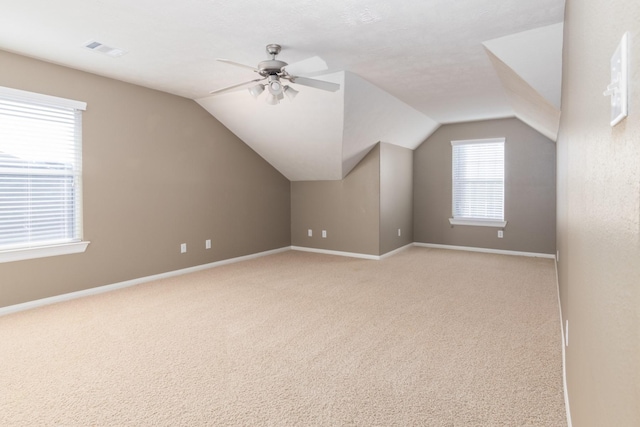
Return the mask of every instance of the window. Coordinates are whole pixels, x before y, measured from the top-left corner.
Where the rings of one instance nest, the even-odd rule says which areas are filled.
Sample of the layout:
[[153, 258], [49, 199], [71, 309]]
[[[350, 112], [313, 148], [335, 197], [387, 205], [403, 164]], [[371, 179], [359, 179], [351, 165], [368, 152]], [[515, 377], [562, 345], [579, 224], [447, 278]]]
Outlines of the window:
[[453, 218], [449, 222], [454, 225], [470, 225], [500, 227], [505, 227], [504, 214], [504, 138], [452, 141], [452, 149]]
[[86, 103], [0, 87], [0, 262], [80, 252], [85, 250], [88, 242], [82, 242], [82, 169], [81, 152], [82, 112], [86, 107]]

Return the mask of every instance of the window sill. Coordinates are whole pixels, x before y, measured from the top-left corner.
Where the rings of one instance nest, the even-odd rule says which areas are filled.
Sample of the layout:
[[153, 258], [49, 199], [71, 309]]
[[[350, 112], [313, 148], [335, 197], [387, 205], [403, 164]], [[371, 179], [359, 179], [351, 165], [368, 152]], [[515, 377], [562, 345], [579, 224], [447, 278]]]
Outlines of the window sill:
[[472, 219], [448, 218], [451, 225], [479, 226], [488, 227], [503, 228], [507, 225], [507, 221], [490, 220]]
[[90, 242], [85, 241], [63, 244], [20, 249], [0, 251], [0, 263], [10, 262], [24, 260], [47, 257], [85, 252], [87, 247]]

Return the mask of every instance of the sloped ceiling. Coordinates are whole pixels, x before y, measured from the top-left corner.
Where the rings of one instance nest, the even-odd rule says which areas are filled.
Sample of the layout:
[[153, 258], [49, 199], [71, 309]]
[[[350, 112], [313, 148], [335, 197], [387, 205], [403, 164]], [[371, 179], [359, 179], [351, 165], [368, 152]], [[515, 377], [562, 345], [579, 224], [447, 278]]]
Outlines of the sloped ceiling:
[[229, 93], [201, 98], [196, 101], [276, 168], [291, 181], [308, 180], [336, 180], [342, 178], [342, 141], [344, 121], [344, 73], [335, 73], [321, 77], [325, 80], [341, 84], [341, 89], [335, 93], [318, 90], [302, 90], [292, 102], [285, 98], [277, 107], [266, 104], [263, 98], [255, 101], [246, 91]]
[[264, 99], [246, 103], [247, 92], [236, 92], [197, 99], [200, 104], [290, 180], [338, 180], [344, 178], [359, 162], [377, 142], [386, 142], [412, 149], [416, 148], [438, 127], [438, 123], [351, 72], [340, 72], [317, 78], [340, 84], [342, 88], [336, 93], [301, 89], [301, 93], [292, 101], [285, 99], [276, 107], [265, 104]]
[[377, 142], [384, 142], [411, 149], [415, 149], [432, 133], [439, 127], [439, 123], [361, 78], [355, 74], [347, 72], [345, 80], [345, 116], [343, 134], [343, 163], [342, 174], [344, 178]]
[[515, 116], [552, 140], [556, 141], [559, 124], [562, 64], [563, 23], [559, 23], [519, 33], [484, 42], [487, 53], [502, 83], [509, 101], [514, 111]]
[[[411, 0], [400, 2], [381, 0], [266, 2], [259, 0], [22, 0], [2, 2], [0, 13], [0, 49], [10, 51], [197, 100], [290, 179], [340, 179], [373, 143], [382, 141], [410, 147], [440, 124], [512, 116], [516, 116], [547, 135], [555, 133], [543, 100], [557, 110], [552, 92], [557, 90], [540, 84], [552, 73], [554, 83], [559, 79], [557, 67], [543, 60], [534, 66], [513, 55], [512, 45], [532, 53], [538, 53], [555, 42], [554, 53], [563, 44], [543, 29], [564, 20], [564, 0], [459, 1], [437, 0]], [[310, 77], [341, 80], [345, 85], [340, 92], [327, 93], [303, 86], [293, 103], [267, 107], [254, 100], [246, 91], [222, 95], [214, 101], [207, 98], [209, 91], [256, 77], [251, 71], [219, 62], [215, 58], [225, 58], [253, 66], [267, 57], [264, 46], [272, 42], [284, 46], [279, 58], [291, 64], [318, 55], [329, 64], [325, 74]], [[118, 59], [98, 54], [83, 47], [91, 39], [128, 52]]]

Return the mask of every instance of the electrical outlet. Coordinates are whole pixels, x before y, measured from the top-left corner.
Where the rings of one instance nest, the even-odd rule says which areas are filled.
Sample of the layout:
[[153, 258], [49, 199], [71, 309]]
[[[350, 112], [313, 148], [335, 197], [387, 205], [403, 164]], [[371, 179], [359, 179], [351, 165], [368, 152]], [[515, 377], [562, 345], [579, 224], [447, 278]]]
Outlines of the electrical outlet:
[[326, 230], [322, 230], [322, 238], [327, 238], [327, 232]]
[[401, 237], [401, 230], [399, 227], [398, 232], [398, 237]]
[[208, 238], [205, 242], [205, 249], [211, 249], [211, 240], [209, 239]]
[[498, 233], [498, 238], [503, 238], [503, 230], [498, 230], [497, 235]]
[[180, 252], [182, 253], [186, 253], [187, 251], [187, 245], [186, 243], [182, 243], [180, 246]]
[[312, 237], [313, 235], [313, 231], [312, 229], [308, 229], [308, 237]]

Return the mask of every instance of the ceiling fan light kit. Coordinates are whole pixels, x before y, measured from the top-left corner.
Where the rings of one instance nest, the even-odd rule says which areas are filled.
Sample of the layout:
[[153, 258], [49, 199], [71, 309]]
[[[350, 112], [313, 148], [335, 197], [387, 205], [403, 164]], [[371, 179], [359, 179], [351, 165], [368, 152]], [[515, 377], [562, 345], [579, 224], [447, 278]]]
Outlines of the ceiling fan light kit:
[[318, 57], [313, 57], [292, 65], [276, 59], [281, 50], [281, 46], [277, 44], [270, 44], [265, 47], [272, 59], [261, 61], [256, 68], [224, 59], [218, 59], [218, 61], [244, 68], [248, 68], [259, 74], [261, 78], [248, 81], [212, 91], [211, 94], [220, 94], [240, 89], [249, 84], [266, 80], [267, 82], [257, 84], [247, 89], [256, 100], [266, 87], [269, 92], [266, 99], [268, 105], [277, 105], [283, 99], [285, 94], [292, 101], [299, 92], [288, 85], [283, 85], [282, 80], [287, 80], [292, 83], [332, 92], [339, 90], [339, 84], [293, 75], [288, 72], [286, 67], [295, 68], [308, 73], [327, 70], [326, 63]]
[[266, 99], [266, 103], [269, 105], [276, 105], [280, 102], [279, 101], [276, 95], [270, 94], [269, 93]]
[[269, 92], [273, 95], [278, 95], [282, 94], [283, 90], [282, 86], [277, 75], [271, 75], [268, 77], [269, 83], [268, 81]]
[[258, 98], [258, 97], [265, 89], [265, 85], [263, 84], [258, 84], [248, 89], [250, 93], [254, 98]]
[[293, 100], [295, 97], [299, 92], [291, 87], [287, 85], [285, 87], [284, 85], [284, 90], [285, 96], [286, 94], [289, 99], [289, 100]]

